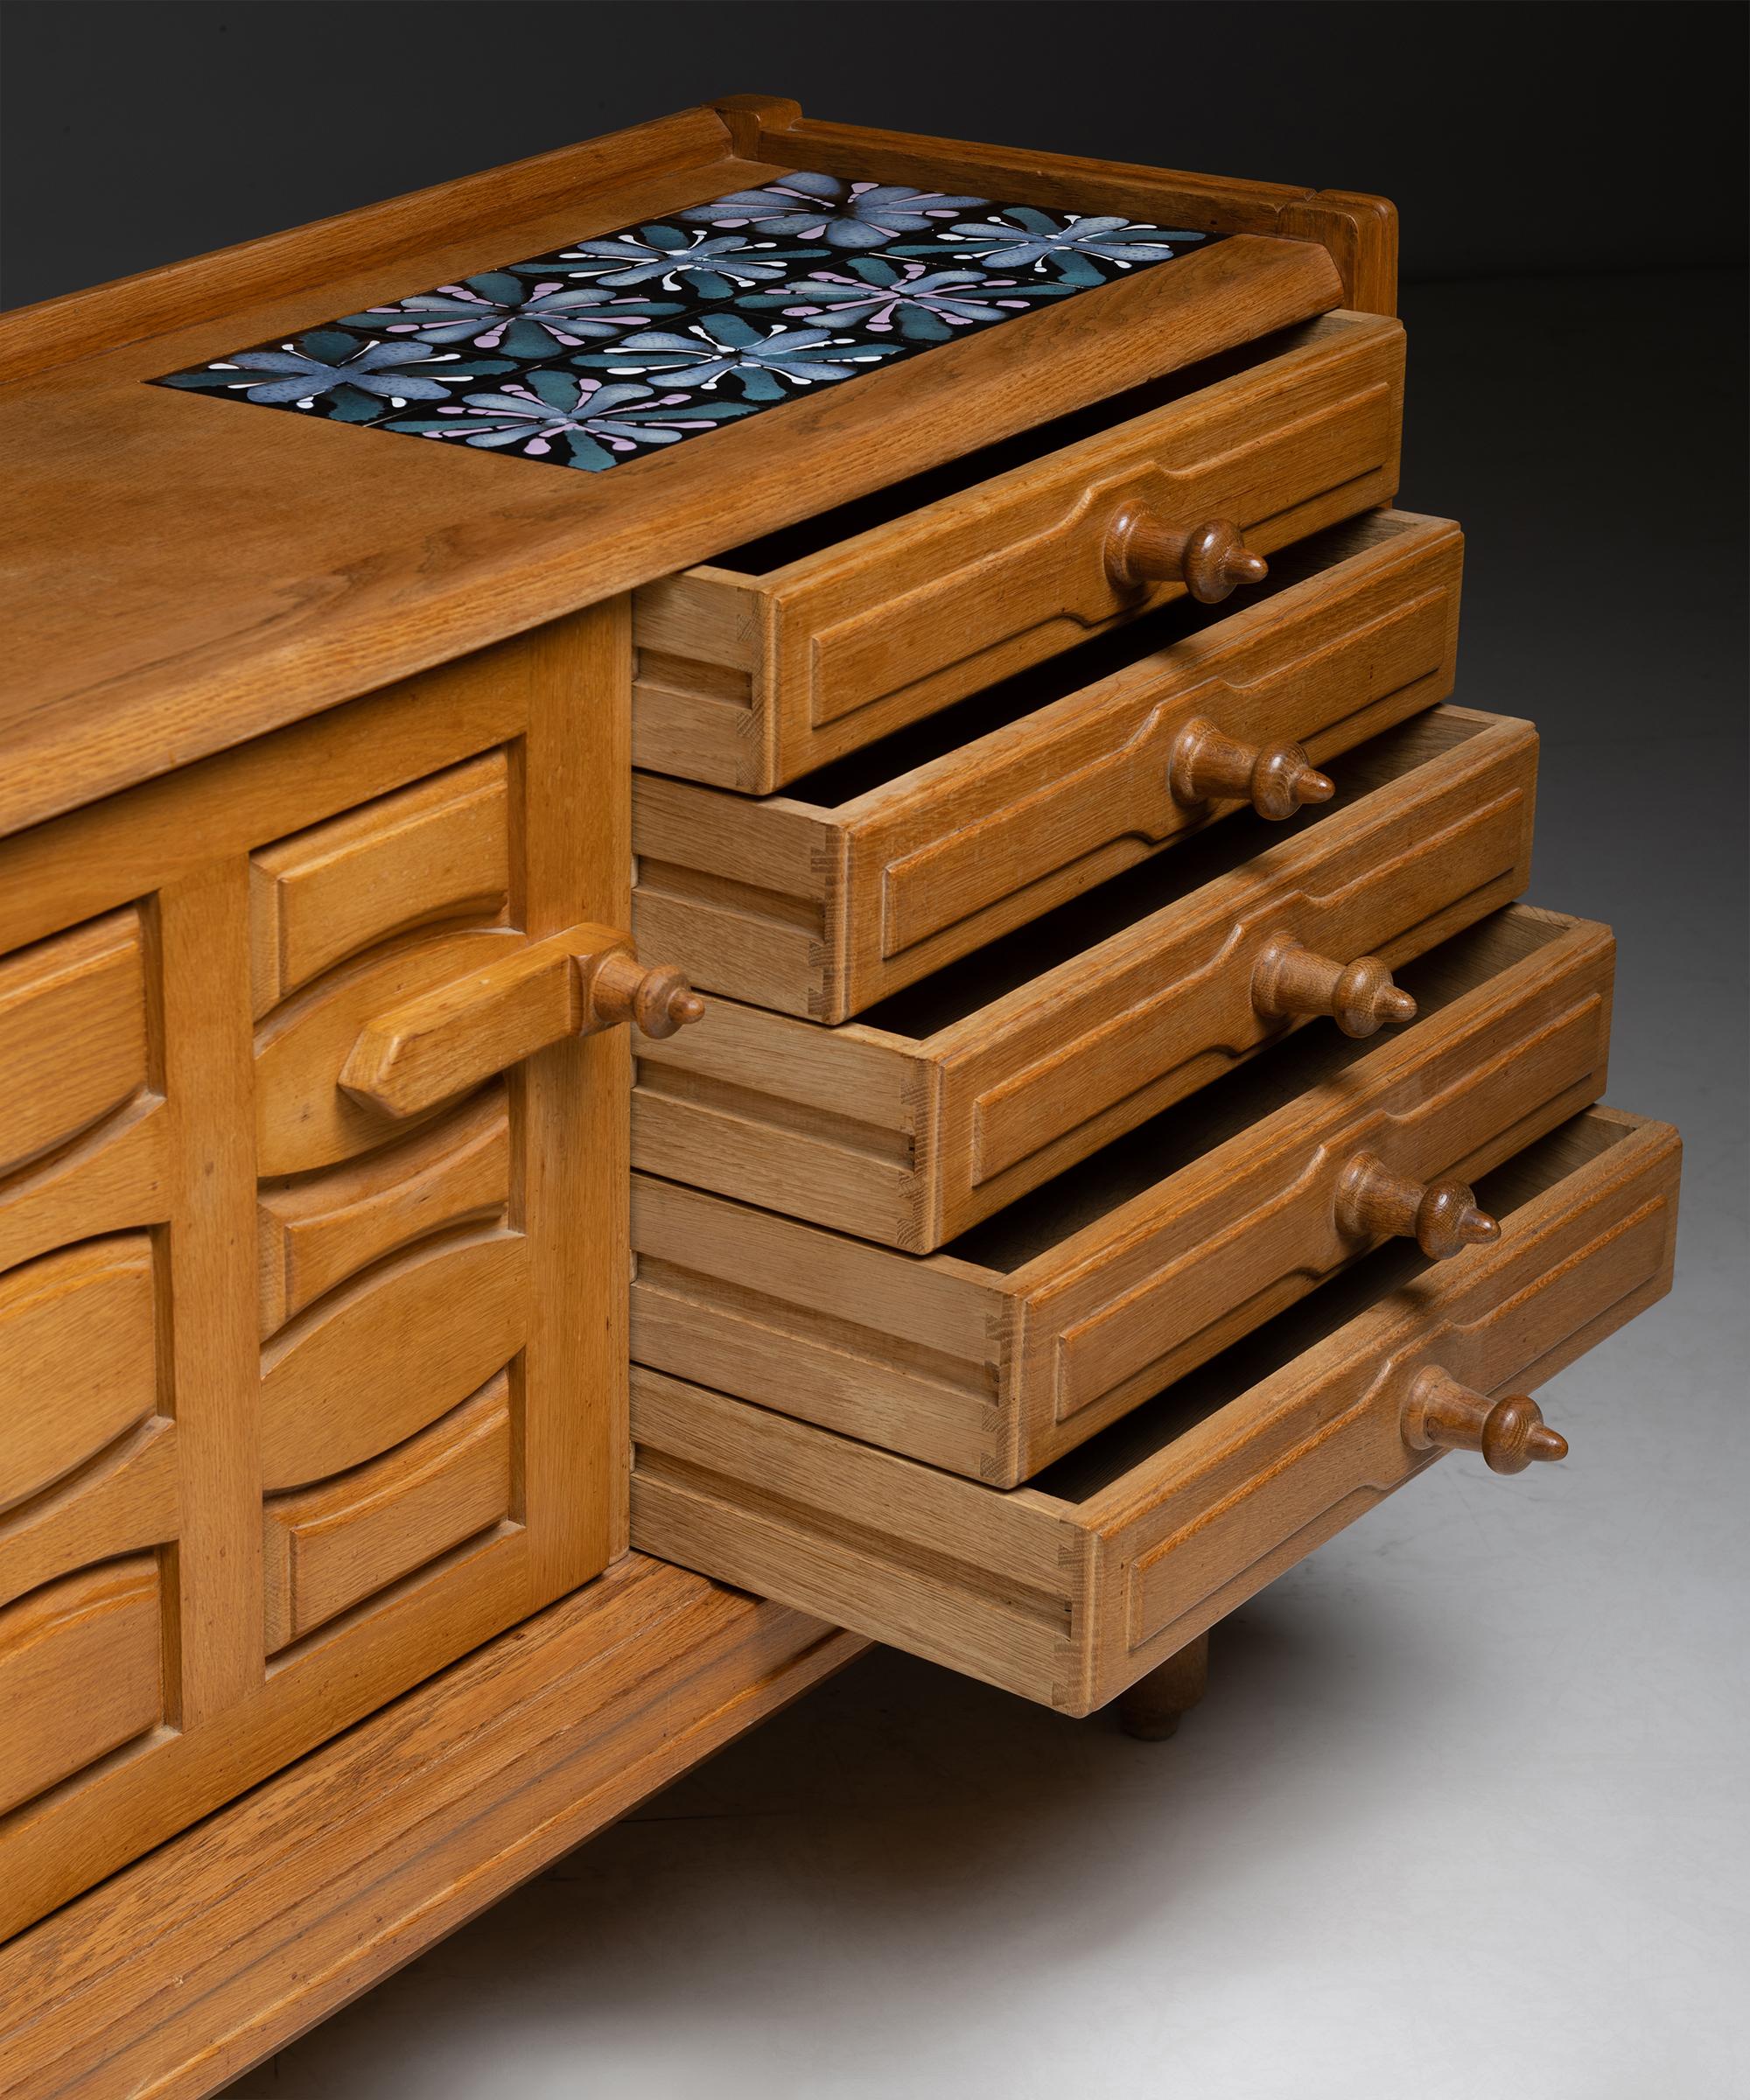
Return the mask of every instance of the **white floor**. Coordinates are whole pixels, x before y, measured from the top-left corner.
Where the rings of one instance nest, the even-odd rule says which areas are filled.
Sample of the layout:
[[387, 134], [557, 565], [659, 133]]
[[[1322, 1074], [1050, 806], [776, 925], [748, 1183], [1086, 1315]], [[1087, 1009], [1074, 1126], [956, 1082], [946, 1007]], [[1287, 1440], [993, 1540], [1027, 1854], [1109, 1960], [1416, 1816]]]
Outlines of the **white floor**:
[[[877, 1654], [509, 1900], [234, 2088], [254, 2100], [1739, 2100], [1750, 2092], [1750, 1387], [1745, 1329], [1741, 696], [1718, 684], [1742, 617], [1730, 526], [1661, 478], [1694, 455], [1672, 438], [1602, 449], [1620, 360], [1656, 371], [1666, 305], [1593, 287], [1427, 288], [1408, 304], [1420, 376], [1408, 506], [1441, 504], [1471, 525], [1464, 701], [1538, 718], [1545, 732], [1535, 900], [1613, 920], [1621, 942], [1612, 1100], [1683, 1124], [1690, 1138], [1678, 1288], [1670, 1299], [1544, 1390], [1544, 1410], [1573, 1440], [1568, 1464], [1504, 1480], [1456, 1458], [1321, 1550], [1217, 1630], [1209, 1696], [1170, 1745], [1136, 1745], [1106, 1722], [1072, 1723], [895, 1655]], [[1682, 522], [1685, 654], [1676, 679], [1657, 617], [1615, 618], [1623, 514]], [[1739, 343], [1736, 288], [1698, 279], [1685, 294], [1694, 334]], [[1532, 433], [1514, 447], [1533, 498], [1502, 505], [1499, 464], [1509, 394], [1530, 402]], [[1643, 424], [1694, 405], [1658, 388], [1636, 394]], [[1610, 344], [1573, 415], [1578, 346]], [[1546, 599], [1552, 544], [1571, 606]], [[1612, 492], [1628, 466], [1647, 483], [1630, 504]]]
[[[1684, 1292], [1544, 1391], [1575, 1446], [1566, 1466], [1504, 1480], [1452, 1460], [1265, 1592], [1219, 1631], [1208, 1698], [1169, 1745], [1134, 1744], [1104, 1719], [1073, 1723], [887, 1652], [875, 1655], [507, 1901], [233, 2089], [262, 2100], [582, 2100], [584, 2096], [1055, 2100], [1091, 2093], [1447, 2100], [1737, 2100], [1749, 2090], [1745, 1621], [1746, 1523], [1714, 1483], [1746, 1478], [1745, 1409], [1686, 1342], [1709, 1292], [1730, 1281], [1702, 1260]], [[1690, 1395], [1681, 1425], [1664, 1403]]]

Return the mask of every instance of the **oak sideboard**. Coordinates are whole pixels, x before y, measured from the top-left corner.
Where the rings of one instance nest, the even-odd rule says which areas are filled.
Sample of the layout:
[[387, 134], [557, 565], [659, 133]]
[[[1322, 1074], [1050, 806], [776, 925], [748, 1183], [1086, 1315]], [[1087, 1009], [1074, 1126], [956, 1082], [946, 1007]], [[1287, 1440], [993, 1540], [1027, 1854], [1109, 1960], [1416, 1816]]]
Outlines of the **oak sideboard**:
[[1024, 152], [811, 121], [783, 99], [746, 95], [0, 318], [8, 614], [0, 776], [0, 2090], [23, 2096], [206, 2094], [876, 1640], [1056, 1708], [1164, 1736], [1200, 1694], [1211, 1625], [1447, 1452], [1508, 1476], [1567, 1450], [1530, 1393], [1668, 1287], [1679, 1151], [1672, 1130], [1604, 1105], [1614, 954], [1607, 928], [1527, 904], [1538, 752], [1535, 727], [1453, 696], [1464, 541], [1456, 523], [1395, 508], [1404, 382], [1392, 208], [1377, 198]]

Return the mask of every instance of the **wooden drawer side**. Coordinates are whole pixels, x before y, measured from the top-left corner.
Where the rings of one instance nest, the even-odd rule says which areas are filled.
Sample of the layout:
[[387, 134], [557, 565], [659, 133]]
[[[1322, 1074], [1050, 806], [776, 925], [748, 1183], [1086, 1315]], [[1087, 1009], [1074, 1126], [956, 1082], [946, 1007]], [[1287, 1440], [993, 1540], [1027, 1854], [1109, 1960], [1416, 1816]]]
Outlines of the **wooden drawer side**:
[[1345, 746], [1344, 725], [1366, 709], [1371, 729], [1389, 727], [1377, 704], [1402, 692], [1438, 699], [1449, 689], [1456, 633], [1457, 591], [1442, 584], [1381, 613], [1363, 604], [1346, 631], [1301, 635], [1288, 621], [1254, 662], [1190, 660], [1191, 690], [1164, 694], [1113, 746], [1088, 755], [983, 817], [970, 813], [962, 825], [931, 844], [891, 852], [864, 876], [878, 886], [879, 908], [872, 914], [885, 963], [967, 920], [984, 916], [1009, 893], [1034, 890], [1059, 873], [1126, 840], [1151, 849], [1208, 819], [1210, 809], [1177, 804], [1167, 784], [1173, 745], [1189, 718], [1206, 718], [1234, 739], [1262, 746], [1284, 737], [1322, 742], [1320, 759]]
[[1513, 1162], [1488, 1192], [1509, 1221], [1504, 1239], [1432, 1269], [1388, 1254], [1222, 1359], [1032, 1487], [1000, 1493], [648, 1369], [634, 1372], [634, 1538], [639, 1546], [822, 1614], [990, 1683], [1078, 1714], [1102, 1704], [1291, 1563], [1432, 1462], [1402, 1430], [1411, 1380], [1431, 1365], [1490, 1396], [1536, 1381], [1653, 1301], [1669, 1280], [1679, 1152], [1672, 1131], [1604, 1110], [1578, 1116]]
[[1320, 533], [1283, 562], [1279, 579], [1210, 613], [1170, 611], [1130, 631], [1139, 654], [1107, 643], [1094, 665], [1072, 654], [1054, 679], [1036, 674], [980, 696], [970, 724], [956, 710], [913, 732], [903, 756], [882, 744], [844, 769], [798, 783], [793, 794], [754, 798], [642, 772], [634, 777], [635, 928], [707, 990], [818, 1021], [836, 1023], [1149, 856], [1250, 807], [1235, 799], [1181, 800], [1170, 785], [1174, 746], [1194, 721], [1256, 748], [1293, 738], [1320, 764], [1445, 697], [1452, 684], [1463, 540], [1452, 523], [1385, 510]]
[[1607, 1067], [1614, 946], [1605, 928], [1513, 906], [1439, 944], [1403, 974], [1424, 1011], [1408, 1028], [1354, 1043], [1320, 1029], [1304, 1030], [1210, 1093], [1177, 1105], [928, 1257], [907, 1255], [668, 1181], [634, 1175], [634, 1358], [977, 1479], [1011, 1484], [1032, 1475], [1359, 1258], [1367, 1245], [1340, 1222], [1339, 1192], [1351, 1161], [1367, 1152], [1418, 1182], [1480, 1174], [1600, 1095]]
[[1388, 500], [1396, 487], [1402, 404], [1403, 331], [1379, 317], [1338, 313], [1303, 325], [1282, 348], [1238, 360], [1241, 369], [880, 523], [761, 570], [732, 566], [733, 556], [635, 592], [634, 762], [644, 767], [747, 793], [764, 794], [997, 680], [1185, 592], [1178, 581], [1133, 587], [1113, 579], [1106, 550], [1121, 513], [1138, 506], [1177, 530], [1225, 515], [1264, 554]]
[[944, 1222], [949, 1232], [969, 1224], [1271, 1042], [1280, 1026], [1257, 1011], [1250, 992], [1257, 959], [1269, 941], [1292, 937], [1315, 953], [1341, 957], [1376, 953], [1395, 967], [1521, 892], [1529, 879], [1537, 746], [1528, 730], [1502, 723], [1248, 864], [1166, 915], [1091, 956], [1084, 978], [1028, 1012], [1014, 999], [940, 1043], [945, 1075]]

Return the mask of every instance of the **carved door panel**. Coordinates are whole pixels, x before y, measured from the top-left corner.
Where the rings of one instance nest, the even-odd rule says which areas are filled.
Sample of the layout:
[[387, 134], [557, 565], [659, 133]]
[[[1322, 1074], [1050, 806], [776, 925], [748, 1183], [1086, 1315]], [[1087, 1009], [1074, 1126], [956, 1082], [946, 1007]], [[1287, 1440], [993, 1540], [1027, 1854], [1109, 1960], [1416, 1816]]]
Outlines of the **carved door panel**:
[[340, 1070], [364, 1021], [548, 933], [628, 919], [627, 626], [621, 605], [565, 620], [0, 844], [0, 1935], [14, 1928], [603, 1567], [625, 1544], [626, 1040], [623, 1029], [561, 1042], [416, 1116], [396, 1119], [344, 1090]]

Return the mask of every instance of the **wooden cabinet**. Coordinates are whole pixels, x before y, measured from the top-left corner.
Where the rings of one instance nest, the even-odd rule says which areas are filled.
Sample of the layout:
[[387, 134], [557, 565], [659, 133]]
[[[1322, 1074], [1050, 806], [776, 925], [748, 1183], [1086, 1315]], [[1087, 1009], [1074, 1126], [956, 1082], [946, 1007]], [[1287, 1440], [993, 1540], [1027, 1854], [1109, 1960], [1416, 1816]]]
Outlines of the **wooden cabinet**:
[[1453, 702], [1463, 542], [1456, 523], [1395, 510], [1404, 389], [1393, 212], [1382, 200], [816, 124], [776, 98], [743, 97], [0, 320], [0, 430], [21, 536], [0, 728], [0, 1992], [26, 2009], [0, 2083], [24, 2096], [205, 2091], [873, 1638], [1080, 1715], [1145, 1683], [1157, 1734], [1194, 1693], [1212, 1622], [1447, 1450], [1505, 1474], [1565, 1452], [1529, 1390], [1659, 1295], [1671, 1270], [1676, 1136], [1603, 1106], [1614, 966], [1608, 929], [1528, 905], [1538, 757], [1533, 726]]
[[9, 1716], [0, 1767], [0, 1922], [14, 1927], [601, 1569], [624, 1545], [625, 1032], [560, 1042], [414, 1118], [396, 1118], [346, 1091], [340, 1068], [367, 1020], [498, 954], [585, 920], [626, 921], [628, 864], [623, 711], [573, 708], [570, 694], [626, 680], [624, 604], [554, 626], [0, 844], [0, 1376], [11, 1410], [0, 1471], [0, 1702]]

